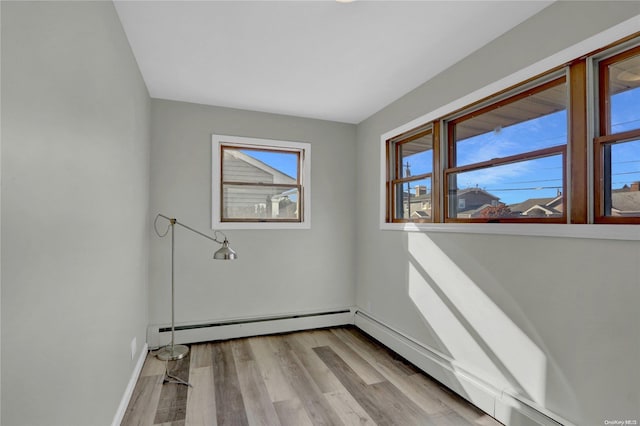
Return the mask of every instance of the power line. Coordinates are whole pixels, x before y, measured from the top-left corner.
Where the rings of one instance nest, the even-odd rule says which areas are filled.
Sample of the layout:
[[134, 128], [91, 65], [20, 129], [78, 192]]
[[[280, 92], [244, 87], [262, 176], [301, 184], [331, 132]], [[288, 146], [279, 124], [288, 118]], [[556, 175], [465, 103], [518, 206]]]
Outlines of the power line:
[[640, 119], [636, 119], [628, 121], [617, 123], [612, 123], [611, 127], [613, 130], [613, 128], [628, 124], [638, 122], [640, 122]]
[[625, 175], [636, 174], [640, 174], [640, 171], [630, 171], [632, 172], [627, 172], [613, 173], [612, 176]]
[[487, 188], [483, 188], [484, 191], [491, 192], [500, 192], [521, 191], [533, 191], [537, 190], [554, 189], [562, 189], [562, 186], [541, 186], [543, 187], [539, 187], [517, 188], [505, 188], [501, 189]]

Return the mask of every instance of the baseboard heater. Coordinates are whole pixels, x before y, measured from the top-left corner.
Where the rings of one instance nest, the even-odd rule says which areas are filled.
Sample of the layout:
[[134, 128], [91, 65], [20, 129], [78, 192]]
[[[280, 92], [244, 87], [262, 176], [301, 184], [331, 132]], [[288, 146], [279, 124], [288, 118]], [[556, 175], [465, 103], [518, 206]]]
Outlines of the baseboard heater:
[[499, 389], [472, 373], [465, 370], [451, 358], [444, 354], [419, 342], [411, 337], [388, 325], [366, 312], [356, 309], [354, 313], [354, 325], [373, 337], [411, 362], [456, 393], [506, 425], [529, 426], [575, 426], [574, 424], [528, 399], [504, 389]]
[[[340, 308], [330, 310], [245, 318], [225, 320], [213, 322], [189, 324], [181, 324], [174, 326], [176, 343], [185, 344], [252, 336], [279, 333], [309, 329], [353, 324], [354, 308]], [[155, 349], [168, 343], [170, 339], [171, 326], [162, 325], [151, 325], [148, 329], [148, 334], [147, 338], [150, 348]]]

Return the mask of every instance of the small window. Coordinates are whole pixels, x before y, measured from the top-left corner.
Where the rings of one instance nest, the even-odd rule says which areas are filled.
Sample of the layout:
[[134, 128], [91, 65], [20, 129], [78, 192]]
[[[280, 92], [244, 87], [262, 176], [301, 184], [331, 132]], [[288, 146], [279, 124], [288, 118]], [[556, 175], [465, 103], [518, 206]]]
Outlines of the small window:
[[388, 221], [395, 222], [432, 222], [434, 217], [433, 194], [434, 140], [431, 126], [418, 129], [392, 139], [387, 142], [388, 169], [387, 190], [387, 213]]
[[598, 106], [599, 116], [597, 121], [599, 130], [595, 142], [596, 153], [595, 170], [595, 221], [603, 223], [640, 223], [640, 45], [613, 55], [597, 62], [598, 72]]
[[565, 71], [562, 71], [490, 100], [470, 110], [463, 111], [460, 116], [446, 119], [448, 150], [447, 167], [444, 171], [446, 221], [497, 221], [566, 222], [565, 172], [566, 164], [568, 93]]
[[213, 157], [212, 209], [213, 213], [213, 228], [296, 227], [308, 227], [309, 215], [307, 210], [310, 185], [310, 145], [305, 143], [277, 141], [238, 137], [214, 135], [212, 147]]

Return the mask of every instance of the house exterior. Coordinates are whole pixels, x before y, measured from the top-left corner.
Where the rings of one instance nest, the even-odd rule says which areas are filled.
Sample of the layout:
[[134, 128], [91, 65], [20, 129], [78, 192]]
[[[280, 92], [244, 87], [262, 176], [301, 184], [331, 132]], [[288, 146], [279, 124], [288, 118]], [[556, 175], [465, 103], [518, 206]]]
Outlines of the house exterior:
[[536, 198], [528, 199], [520, 203], [513, 204], [508, 206], [514, 216], [543, 217], [561, 217], [564, 210], [564, 202], [562, 194], [558, 194], [556, 197]]
[[611, 216], [638, 216], [640, 213], [640, 182], [635, 182], [630, 185], [625, 185], [620, 189], [612, 191], [611, 196]]
[[455, 198], [451, 196], [450, 203], [456, 203], [453, 205], [450, 204], [450, 208], [455, 209], [457, 218], [471, 218], [482, 217], [484, 211], [491, 207], [497, 207], [500, 203], [498, 197], [478, 187], [457, 190]]
[[[556, 197], [540, 198], [536, 198], [528, 199], [520, 203], [512, 204], [508, 206], [514, 216], [543, 217], [561, 217], [564, 210], [564, 200], [562, 194], [559, 193]], [[640, 212], [640, 182], [635, 182], [629, 185], [625, 184], [622, 188], [616, 189], [611, 192], [611, 216], [637, 216]]]
[[430, 189], [423, 185], [416, 185], [415, 188], [415, 194], [413, 194], [409, 197], [410, 203], [410, 217], [416, 219], [414, 218], [423, 219], [431, 219], [431, 210], [432, 206], [431, 197], [431, 193]]
[[[224, 201], [223, 218], [244, 218], [248, 219], [265, 218], [297, 218], [298, 199], [296, 179], [237, 149], [225, 149], [223, 159], [223, 187], [221, 193]], [[255, 183], [257, 185], [235, 185], [229, 182]], [[291, 189], [280, 186], [271, 186], [268, 184], [291, 185]]]

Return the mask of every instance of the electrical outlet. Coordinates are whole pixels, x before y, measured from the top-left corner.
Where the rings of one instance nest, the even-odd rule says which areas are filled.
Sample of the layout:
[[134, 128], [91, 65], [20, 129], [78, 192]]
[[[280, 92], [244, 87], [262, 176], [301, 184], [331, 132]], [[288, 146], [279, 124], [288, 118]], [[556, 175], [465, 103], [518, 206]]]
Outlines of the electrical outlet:
[[131, 342], [131, 360], [133, 360], [136, 354], [137, 350], [137, 339], [138, 338], [134, 337]]

